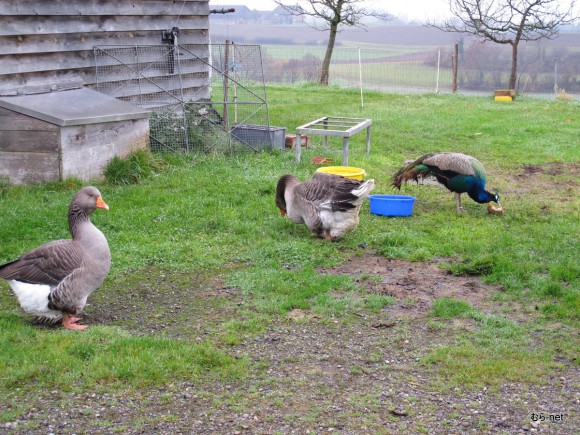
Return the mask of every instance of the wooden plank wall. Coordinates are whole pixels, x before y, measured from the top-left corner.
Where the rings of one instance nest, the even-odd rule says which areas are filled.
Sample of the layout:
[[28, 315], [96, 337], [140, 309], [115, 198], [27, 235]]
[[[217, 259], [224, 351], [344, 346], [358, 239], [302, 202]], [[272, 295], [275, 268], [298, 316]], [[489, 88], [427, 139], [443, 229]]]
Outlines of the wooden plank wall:
[[[0, 0], [0, 95], [12, 95], [42, 92], [73, 88], [83, 85], [96, 89], [94, 46], [161, 45], [161, 32], [176, 26], [180, 28], [178, 43], [207, 45], [209, 41], [209, 0]], [[201, 83], [206, 81], [207, 73], [202, 70]]]
[[5, 109], [0, 107], [0, 175], [8, 176], [11, 182], [16, 184], [27, 183], [36, 183], [44, 181], [55, 181], [59, 179], [60, 173], [59, 169], [60, 153], [59, 147], [60, 137], [60, 128], [56, 125]]

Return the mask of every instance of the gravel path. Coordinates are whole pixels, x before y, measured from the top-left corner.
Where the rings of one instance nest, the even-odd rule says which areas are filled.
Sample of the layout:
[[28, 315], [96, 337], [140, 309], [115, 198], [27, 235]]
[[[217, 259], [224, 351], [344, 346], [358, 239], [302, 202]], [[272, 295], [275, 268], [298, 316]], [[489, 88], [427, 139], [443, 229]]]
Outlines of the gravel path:
[[[440, 345], [450, 344], [459, 333], [471, 330], [475, 325], [468, 319], [445, 320], [446, 328], [433, 328], [427, 314], [433, 299], [447, 295], [466, 300], [479, 309], [492, 312], [496, 307], [486, 297], [495, 290], [473, 277], [456, 278], [446, 274], [434, 265], [388, 260], [368, 253], [343, 264], [320, 272], [384, 277], [363, 281], [369, 291], [388, 293], [397, 297], [396, 304], [376, 314], [361, 313], [352, 321], [322, 319], [305, 311], [295, 310], [272, 325], [267, 333], [230, 348], [229, 353], [251, 361], [248, 378], [231, 383], [200, 381], [178, 382], [156, 389], [141, 389], [111, 393], [103, 389], [76, 394], [59, 391], [40, 391], [31, 396], [23, 389], [5, 392], [0, 403], [0, 412], [14, 417], [0, 426], [0, 433], [45, 434], [107, 434], [111, 433], [136, 434], [305, 434], [309, 433], [376, 434], [439, 433], [444, 434], [488, 433], [578, 434], [579, 368], [568, 361], [550, 376], [535, 383], [505, 383], [492, 387], [464, 388], [447, 384], [435, 365], [424, 364], [423, 358], [428, 350]], [[100, 312], [96, 301], [88, 312], [88, 322], [117, 324], [120, 318], [136, 333], [159, 332], [184, 336], [184, 326], [141, 318], [137, 304], [134, 309], [125, 300], [124, 304]], [[240, 296], [215, 281], [214, 286], [204, 297], [220, 294], [230, 299], [231, 304], [240, 303]], [[173, 298], [164, 301], [161, 292], [152, 296], [157, 308], [165, 306], [168, 311], [187, 310], [186, 304], [176, 307]], [[196, 312], [189, 334], [199, 334], [208, 318]], [[512, 318], [524, 317], [514, 308]], [[209, 310], [206, 314], [216, 320], [216, 312]], [[176, 287], [170, 276], [166, 285]]]

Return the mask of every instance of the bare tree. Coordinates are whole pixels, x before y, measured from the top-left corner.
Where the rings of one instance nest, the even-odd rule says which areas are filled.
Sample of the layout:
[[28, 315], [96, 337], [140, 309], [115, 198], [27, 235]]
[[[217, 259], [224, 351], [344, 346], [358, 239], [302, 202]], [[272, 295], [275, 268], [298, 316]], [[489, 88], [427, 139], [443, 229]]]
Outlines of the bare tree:
[[576, 0], [449, 0], [451, 11], [455, 18], [449, 19], [440, 24], [427, 24], [448, 32], [456, 32], [474, 35], [485, 41], [487, 40], [500, 44], [510, 44], [512, 49], [511, 69], [508, 88], [515, 89], [516, 81], [518, 54], [518, 46], [521, 41], [536, 41], [542, 39], [552, 39], [557, 37], [560, 25], [573, 23], [579, 18], [574, 12]]
[[[342, 26], [351, 26], [365, 28], [366, 26], [364, 22], [365, 18], [371, 17], [387, 21], [394, 18], [392, 15], [367, 9], [360, 5], [366, 0], [304, 0], [298, 3], [290, 4], [282, 0], [275, 0], [276, 4], [284, 8], [287, 13], [294, 16], [309, 16], [314, 18], [313, 24], [306, 24], [313, 28], [321, 31], [329, 31], [329, 37], [324, 59], [323, 59], [320, 83], [324, 85], [328, 85], [329, 75], [329, 69], [337, 34]], [[305, 4], [304, 8], [301, 4]]]

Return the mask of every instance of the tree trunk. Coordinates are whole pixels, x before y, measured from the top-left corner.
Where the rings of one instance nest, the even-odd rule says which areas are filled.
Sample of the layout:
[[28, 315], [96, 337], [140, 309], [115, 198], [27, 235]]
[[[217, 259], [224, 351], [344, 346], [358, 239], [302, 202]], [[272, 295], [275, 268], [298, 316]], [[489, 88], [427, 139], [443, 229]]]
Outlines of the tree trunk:
[[515, 89], [516, 83], [517, 66], [518, 54], [518, 41], [515, 41], [512, 45], [512, 62], [510, 76], [509, 80], [508, 89]]
[[320, 80], [320, 84], [327, 86], [329, 79], [329, 69], [336, 38], [338, 27], [338, 22], [331, 22], [329, 38], [325, 56], [323, 61], [321, 75]]

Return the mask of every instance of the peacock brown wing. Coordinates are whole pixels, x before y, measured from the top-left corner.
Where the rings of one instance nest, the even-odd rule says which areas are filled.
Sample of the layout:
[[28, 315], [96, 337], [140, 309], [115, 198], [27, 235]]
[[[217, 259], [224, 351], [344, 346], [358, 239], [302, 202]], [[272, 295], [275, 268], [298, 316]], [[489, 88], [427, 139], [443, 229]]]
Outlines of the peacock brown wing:
[[437, 153], [423, 159], [422, 162], [425, 165], [437, 168], [441, 171], [452, 171], [458, 174], [469, 175], [475, 175], [475, 172], [471, 162], [476, 159], [463, 153], [448, 152], [450, 153]]

